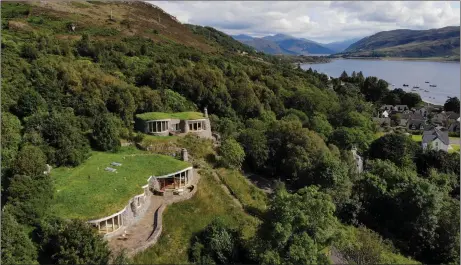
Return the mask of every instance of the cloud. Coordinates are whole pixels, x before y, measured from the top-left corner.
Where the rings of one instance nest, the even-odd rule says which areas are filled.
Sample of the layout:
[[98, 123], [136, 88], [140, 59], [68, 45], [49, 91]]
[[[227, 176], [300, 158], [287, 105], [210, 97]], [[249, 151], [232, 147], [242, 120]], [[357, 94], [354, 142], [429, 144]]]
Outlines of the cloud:
[[149, 1], [172, 15], [177, 17], [181, 22], [206, 26], [211, 26], [223, 31], [228, 34], [246, 34], [256, 37], [281, 33], [325, 43], [370, 35], [380, 31], [399, 29], [423, 29], [438, 28], [446, 26], [460, 25], [460, 17], [459, 2], [439, 1], [381, 1], [285, 1], [195, 1]]

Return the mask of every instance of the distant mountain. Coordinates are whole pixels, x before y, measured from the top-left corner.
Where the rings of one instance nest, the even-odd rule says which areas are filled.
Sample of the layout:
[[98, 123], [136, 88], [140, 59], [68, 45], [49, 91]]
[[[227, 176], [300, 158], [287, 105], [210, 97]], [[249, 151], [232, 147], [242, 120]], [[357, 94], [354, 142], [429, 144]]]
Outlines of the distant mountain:
[[411, 30], [405, 29], [380, 32], [368, 37], [362, 39], [354, 43], [342, 53], [347, 56], [362, 56], [367, 57], [371, 56], [382, 57], [413, 57], [417, 58], [430, 57], [459, 57], [460, 41], [460, 30], [459, 26], [452, 26], [438, 29], [422, 30]]
[[231, 37], [238, 41], [249, 41], [253, 39], [254, 38], [250, 36], [245, 34], [240, 34], [238, 35], [231, 35]]
[[297, 38], [289, 35], [283, 34], [278, 34], [271, 36], [266, 36], [262, 38], [252, 38], [248, 35], [240, 34], [242, 35], [233, 36], [233, 38], [255, 48], [256, 50], [271, 54], [285, 54], [298, 55], [321, 54], [331, 54], [336, 53], [335, 51], [326, 47], [319, 43], [306, 39]]
[[276, 42], [262, 38], [254, 38], [250, 40], [242, 41], [242, 43], [243, 43], [254, 48], [258, 51], [260, 51], [269, 54], [283, 54], [296, 55], [296, 53], [285, 49], [279, 46]]
[[360, 40], [362, 38], [353, 38], [355, 39], [350, 39], [342, 41], [328, 43], [322, 45], [336, 52], [341, 52], [345, 50], [351, 45], [356, 42]]

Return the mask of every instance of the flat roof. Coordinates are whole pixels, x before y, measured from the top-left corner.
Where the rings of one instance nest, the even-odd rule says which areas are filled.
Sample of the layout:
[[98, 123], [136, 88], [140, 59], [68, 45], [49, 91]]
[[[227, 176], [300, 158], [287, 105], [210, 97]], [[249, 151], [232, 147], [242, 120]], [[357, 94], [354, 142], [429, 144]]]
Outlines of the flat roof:
[[172, 119], [189, 120], [202, 119], [204, 118], [204, 114], [199, 112], [178, 112], [174, 113], [154, 112], [149, 112], [147, 113], [137, 114], [136, 117], [142, 120], [148, 121], [149, 120], [153, 120]]
[[[138, 150], [133, 147], [125, 147], [118, 153], [96, 152], [92, 152], [91, 157], [82, 164], [74, 168], [61, 167], [51, 170], [51, 176], [54, 181], [56, 191], [52, 211], [57, 215], [64, 218], [73, 218], [91, 220], [105, 217], [115, 213], [123, 209], [134, 196], [143, 193], [142, 186], [148, 185], [147, 180], [151, 175], [155, 175], [159, 176], [176, 172], [191, 166], [189, 163], [167, 156], [156, 154], [151, 154], [147, 152]], [[105, 170], [106, 167], [114, 168], [117, 172], [110, 172]], [[111, 165], [112, 162], [121, 163], [121, 166], [117, 166]]]

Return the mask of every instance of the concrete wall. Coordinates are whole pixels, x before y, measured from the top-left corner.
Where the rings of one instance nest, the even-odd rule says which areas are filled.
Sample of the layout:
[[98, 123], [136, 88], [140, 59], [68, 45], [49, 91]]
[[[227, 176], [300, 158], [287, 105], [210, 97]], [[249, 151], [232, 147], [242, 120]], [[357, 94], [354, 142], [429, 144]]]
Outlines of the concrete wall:
[[155, 227], [151, 237], [147, 239], [147, 240], [144, 244], [126, 254], [131, 257], [138, 253], [143, 251], [155, 244], [156, 244], [161, 235], [163, 228], [163, 213], [167, 206], [171, 204], [190, 199], [194, 196], [197, 191], [197, 185], [194, 185], [193, 190], [185, 195], [179, 196], [175, 196], [168, 200], [163, 203], [156, 211], [154, 215], [154, 225]]

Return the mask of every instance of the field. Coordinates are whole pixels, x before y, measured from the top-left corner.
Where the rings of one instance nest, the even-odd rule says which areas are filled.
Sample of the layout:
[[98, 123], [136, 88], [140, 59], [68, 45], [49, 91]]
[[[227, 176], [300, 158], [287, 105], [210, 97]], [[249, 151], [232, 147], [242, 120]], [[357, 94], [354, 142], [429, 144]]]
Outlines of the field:
[[201, 178], [198, 188], [197, 194], [189, 200], [168, 206], [163, 216], [163, 229], [162, 234], [157, 244], [134, 257], [133, 264], [189, 264], [188, 250], [195, 235], [206, 227], [215, 217], [219, 217], [228, 225], [232, 227], [241, 227], [245, 237], [249, 237], [254, 234], [256, 228], [259, 221], [255, 218], [242, 211], [222, 189], [219, 182], [208, 172], [201, 171]]
[[[81, 218], [87, 220], [103, 217], [117, 212], [123, 209], [131, 198], [136, 195], [142, 193], [141, 187], [147, 184], [147, 179], [152, 175], [162, 175], [180, 170], [191, 165], [187, 163], [167, 156], [157, 155], [153, 155], [137, 150], [132, 147], [123, 148], [119, 153], [92, 152], [91, 156], [86, 162], [75, 168], [65, 168], [65, 167], [53, 169], [51, 175], [54, 181], [56, 188], [55, 203], [53, 206], [53, 210], [56, 215], [66, 218]], [[105, 171], [106, 166], [118, 169], [116, 173]], [[119, 167], [111, 166], [111, 162], [117, 162], [123, 164]]]
[[200, 119], [204, 118], [204, 117], [203, 113], [197, 112], [184, 112], [172, 113], [154, 112], [151, 112], [147, 113], [137, 114], [136, 117], [142, 120], [153, 120], [172, 119], [189, 120]]

